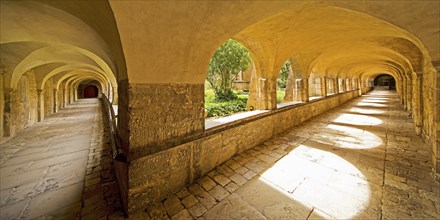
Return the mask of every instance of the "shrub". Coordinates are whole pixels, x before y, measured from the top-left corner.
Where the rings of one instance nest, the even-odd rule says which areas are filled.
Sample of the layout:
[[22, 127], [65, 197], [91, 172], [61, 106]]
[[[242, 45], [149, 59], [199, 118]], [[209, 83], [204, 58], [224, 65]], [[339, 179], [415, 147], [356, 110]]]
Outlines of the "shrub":
[[238, 112], [246, 111], [246, 106], [247, 98], [239, 97], [238, 99], [225, 102], [213, 102], [207, 103], [206, 102], [205, 107], [208, 112], [208, 117], [216, 117], [225, 116]]

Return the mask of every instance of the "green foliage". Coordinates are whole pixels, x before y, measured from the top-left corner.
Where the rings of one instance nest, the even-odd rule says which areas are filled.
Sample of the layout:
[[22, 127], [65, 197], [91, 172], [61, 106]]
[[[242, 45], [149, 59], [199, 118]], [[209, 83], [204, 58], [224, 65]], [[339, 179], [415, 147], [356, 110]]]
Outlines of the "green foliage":
[[208, 117], [214, 117], [225, 116], [238, 112], [246, 111], [246, 106], [247, 98], [236, 98], [238, 99], [228, 101], [220, 102], [205, 103], [205, 107], [208, 112]]
[[246, 111], [246, 103], [248, 98], [248, 94], [235, 94], [238, 98], [234, 100], [228, 101], [219, 101], [215, 99], [215, 94], [213, 90], [211, 89], [205, 89], [205, 107], [208, 112], [208, 117], [217, 117], [229, 115], [238, 112]]
[[208, 69], [207, 80], [211, 86], [215, 93], [216, 99], [218, 101], [227, 101], [237, 99], [237, 97], [232, 90], [237, 74], [241, 71], [245, 71], [249, 66], [251, 62], [250, 56], [248, 50], [239, 43], [232, 39], [230, 39], [223, 44], [218, 49], [214, 54], [209, 64]]
[[279, 74], [277, 78], [277, 84], [279, 88], [286, 88], [286, 86], [289, 70], [290, 66], [290, 62], [288, 59], [284, 64], [280, 70]]
[[277, 89], [277, 97], [276, 95], [277, 99], [277, 103], [282, 103], [284, 99], [285, 95], [285, 89]]

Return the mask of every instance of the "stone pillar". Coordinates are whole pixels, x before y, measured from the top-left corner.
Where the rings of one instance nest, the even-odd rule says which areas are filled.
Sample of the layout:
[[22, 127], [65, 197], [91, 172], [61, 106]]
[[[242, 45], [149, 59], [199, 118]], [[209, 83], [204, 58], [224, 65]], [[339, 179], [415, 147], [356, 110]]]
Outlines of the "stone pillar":
[[127, 79], [119, 83], [119, 94], [125, 98], [120, 100], [118, 111], [118, 138], [127, 156], [126, 171], [127, 190], [123, 192], [127, 199], [129, 213], [145, 208], [149, 204], [158, 200], [177, 189], [183, 187], [185, 183], [189, 183], [191, 178], [187, 172], [190, 168], [190, 161], [193, 157], [194, 152], [198, 152], [200, 146], [193, 145], [194, 151], [178, 146], [201, 136], [204, 132], [204, 84], [128, 84]]
[[53, 113], [56, 113], [58, 110], [58, 101], [59, 103], [58, 96], [58, 89], [53, 89], [54, 103]]
[[436, 129], [434, 134], [435, 137], [432, 148], [434, 152], [434, 156], [433, 154], [435, 164], [436, 180], [440, 182], [440, 60], [436, 60], [435, 65], [436, 72], [434, 72], [435, 77], [434, 78], [436, 82], [434, 83], [434, 87], [437, 88], [434, 92], [434, 111], [435, 127]]
[[68, 92], [64, 87], [63, 92], [63, 101], [62, 105], [63, 103], [62, 107], [65, 108], [67, 106], [68, 102]]
[[252, 78], [250, 86], [249, 98], [247, 104], [247, 109], [254, 110], [269, 110], [276, 109], [277, 105], [276, 100], [276, 79], [271, 79], [259, 77], [260, 78]]
[[399, 83], [398, 89], [399, 87], [399, 96], [401, 103], [401, 104], [405, 106], [405, 99], [406, 95], [405, 91], [406, 85], [405, 77], [401, 77], [400, 79], [399, 77], [399, 81], [398, 85]]
[[42, 89], [37, 89], [37, 110], [38, 120], [39, 122], [43, 120], [44, 118], [44, 90]]
[[335, 79], [334, 77], [333, 85], [334, 89], [334, 93], [337, 94], [339, 94], [339, 81], [337, 77]]
[[309, 102], [309, 78], [307, 77], [305, 78], [303, 78], [301, 82], [301, 87], [302, 85], [300, 92], [301, 90], [301, 101], [305, 102]]
[[118, 89], [116, 86], [114, 89], [113, 87], [113, 92], [112, 103], [113, 105], [117, 105], [118, 103]]
[[78, 91], [75, 89], [73, 89], [73, 91], [74, 99], [72, 100], [77, 101], [78, 99]]
[[406, 79], [406, 92], [407, 106], [406, 104], [407, 109], [405, 109], [409, 112], [412, 112], [412, 92], [413, 94], [412, 85], [412, 80], [411, 78], [407, 76]]
[[327, 95], [327, 79], [326, 77], [322, 77], [320, 78], [321, 90], [321, 96], [326, 97]]
[[3, 121], [3, 135], [6, 137], [15, 135], [14, 134], [15, 128], [15, 118], [13, 114], [13, 107], [16, 97], [16, 91], [11, 89], [5, 89], [4, 92], [4, 100]]
[[342, 94], [344, 92], [346, 92], [345, 79], [341, 79], [341, 83], [342, 91], [341, 90]]
[[413, 119], [415, 126], [415, 130], [417, 135], [421, 135], [422, 132], [423, 122], [423, 77], [422, 73], [417, 73], [413, 72], [412, 77], [412, 86], [413, 90], [412, 97], [412, 111]]

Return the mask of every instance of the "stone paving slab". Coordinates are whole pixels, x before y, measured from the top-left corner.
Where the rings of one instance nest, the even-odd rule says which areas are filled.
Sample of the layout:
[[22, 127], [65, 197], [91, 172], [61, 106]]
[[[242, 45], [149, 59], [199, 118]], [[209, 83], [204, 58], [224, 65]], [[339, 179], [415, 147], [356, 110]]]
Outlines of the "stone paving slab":
[[[108, 143], [108, 135], [102, 135], [108, 133], [99, 99], [81, 99], [66, 108], [25, 129], [14, 137], [2, 143], [0, 149], [0, 219], [81, 219], [81, 210], [87, 210], [83, 204], [89, 205], [95, 214], [93, 220], [98, 215], [102, 217], [110, 214], [119, 208], [117, 196], [117, 190], [114, 183], [114, 176], [108, 169], [112, 169]], [[88, 172], [87, 165], [96, 161], [103, 161], [97, 165], [108, 167], [103, 174], [103, 180], [97, 182], [101, 191], [104, 207], [113, 207], [106, 210], [102, 206], [90, 205], [88, 198], [99, 193], [90, 193], [85, 186], [94, 170], [100, 173], [102, 169], [93, 169]], [[91, 216], [84, 215], [82, 219], [92, 219]], [[90, 159], [89, 153], [95, 155]]]
[[[186, 188], [167, 197], [172, 199], [174, 208], [157, 209], [153, 214], [149, 208], [130, 217], [134, 219], [147, 219], [159, 216], [163, 219], [440, 219], [440, 185], [432, 178], [429, 149], [414, 132], [414, 126], [401, 105], [395, 92], [389, 91], [374, 91], [321, 115], [232, 158]], [[200, 195], [211, 194], [216, 204], [209, 204]], [[114, 219], [122, 219], [122, 215], [113, 215]], [[166, 199], [161, 204], [170, 207]]]

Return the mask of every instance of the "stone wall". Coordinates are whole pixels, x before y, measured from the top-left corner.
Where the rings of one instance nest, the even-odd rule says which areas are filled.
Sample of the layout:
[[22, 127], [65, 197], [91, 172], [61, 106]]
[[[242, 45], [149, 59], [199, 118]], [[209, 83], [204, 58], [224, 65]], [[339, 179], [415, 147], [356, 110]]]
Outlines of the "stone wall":
[[[129, 132], [128, 137], [130, 148], [128, 152], [128, 158], [133, 159], [154, 153], [162, 151], [187, 141], [195, 136], [203, 133], [204, 129], [204, 84], [198, 84], [130, 84], [128, 88], [128, 102], [121, 105], [119, 113], [124, 112], [120, 121], [129, 119], [129, 124], [125, 125]], [[128, 104], [128, 115], [125, 115], [127, 110], [126, 104]]]
[[18, 84], [15, 94], [16, 96], [13, 109], [13, 111], [15, 118], [15, 133], [21, 130], [37, 121], [37, 113], [36, 109], [37, 105], [37, 99], [36, 82], [34, 74], [32, 72], [28, 72], [22, 76]]
[[2, 138], [4, 135], [4, 113], [5, 103], [4, 84], [3, 69], [1, 63], [0, 64], [0, 117], [1, 115], [0, 122], [0, 140], [4, 140]]
[[321, 80], [320, 78], [316, 78], [310, 77], [309, 80], [309, 95], [310, 97], [315, 96], [322, 96], [321, 92], [322, 92], [321, 84]]
[[51, 77], [48, 81], [47, 79], [44, 89], [44, 115], [45, 117], [48, 116], [53, 113], [54, 109], [54, 95], [53, 91], [54, 87], [53, 80]]
[[422, 133], [423, 136], [430, 146], [432, 150], [431, 154], [438, 180], [440, 177], [440, 67], [437, 67], [437, 69], [428, 63], [425, 63], [423, 71], [423, 78], [422, 85], [423, 91], [422, 112], [423, 112], [422, 119], [423, 124]]
[[[275, 110], [228, 124], [207, 130], [203, 133], [196, 132], [199, 135], [192, 140], [174, 147], [165, 149], [136, 159], [132, 158], [128, 164], [128, 212], [131, 213], [136, 211], [158, 201], [168, 194], [173, 192], [190, 183], [197, 179], [235, 155], [253, 147], [278, 134], [293, 126], [297, 125], [341, 104], [355, 97], [359, 96], [359, 91], [356, 90], [344, 93], [302, 104], [290, 106]], [[160, 120], [159, 116], [156, 120]]]

